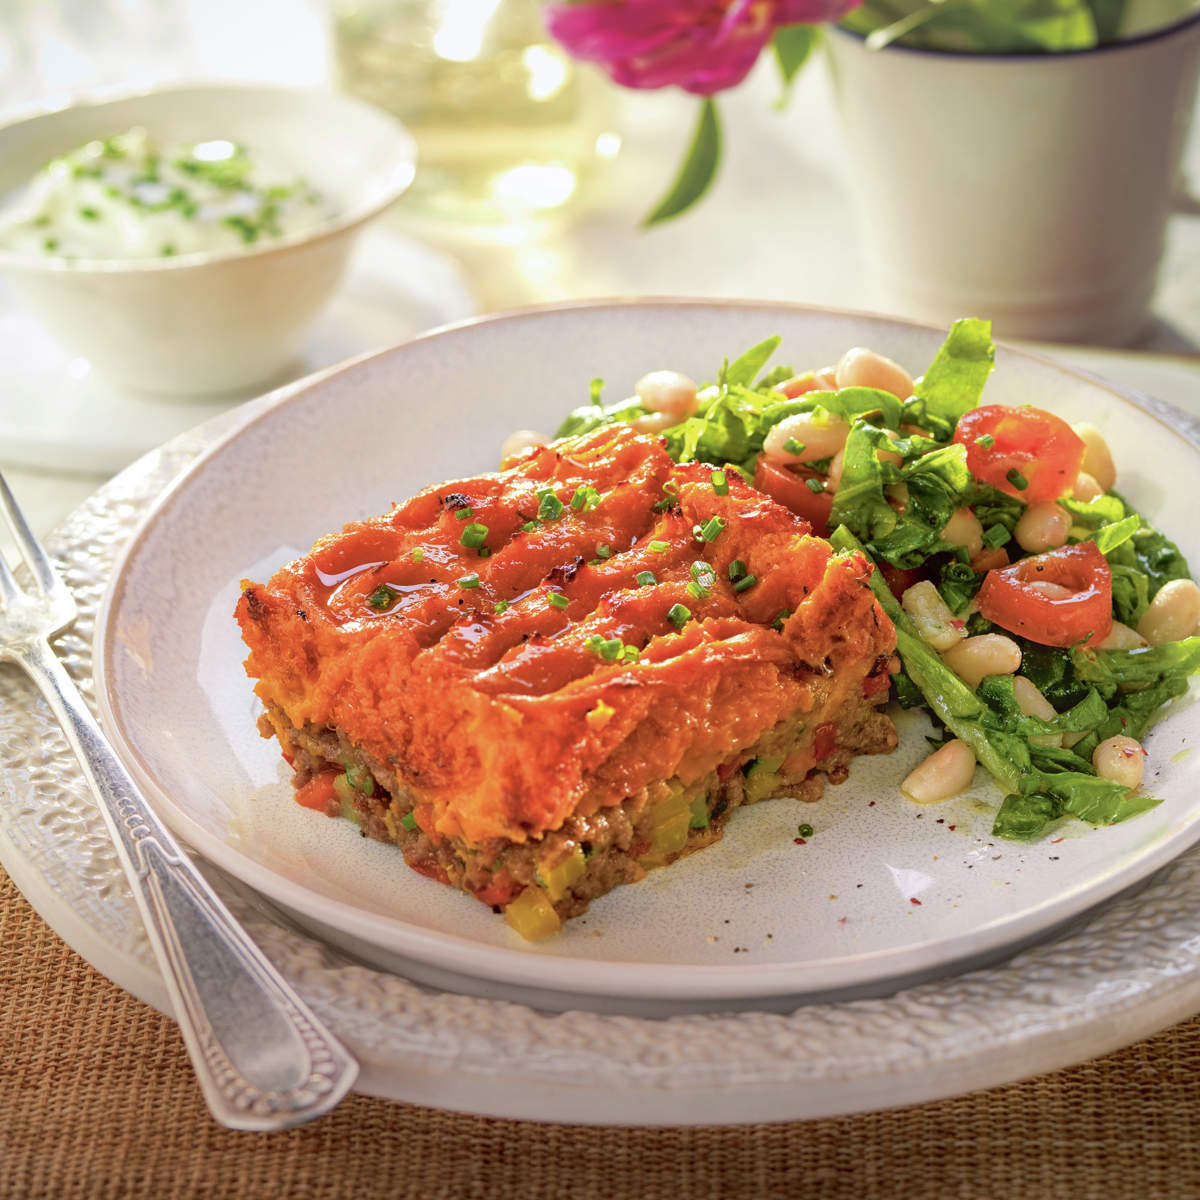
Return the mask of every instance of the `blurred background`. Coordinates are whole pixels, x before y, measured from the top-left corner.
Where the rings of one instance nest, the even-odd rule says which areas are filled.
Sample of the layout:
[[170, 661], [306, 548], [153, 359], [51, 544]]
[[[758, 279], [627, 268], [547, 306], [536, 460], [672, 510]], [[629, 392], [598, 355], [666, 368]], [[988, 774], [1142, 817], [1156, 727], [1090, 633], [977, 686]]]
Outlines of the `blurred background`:
[[[626, 91], [566, 55], [546, 34], [536, 0], [7, 0], [0, 10], [0, 124], [35, 106], [60, 104], [79, 94], [174, 81], [258, 81], [342, 88], [398, 115], [418, 139], [419, 163], [413, 187], [361, 239], [339, 291], [277, 383], [449, 321], [528, 304], [625, 295], [680, 295], [797, 301], [822, 306], [885, 310], [864, 254], [850, 196], [847, 165], [827, 63], [820, 53], [800, 72], [788, 101], [766, 53], [745, 83], [720, 97], [726, 137], [721, 168], [710, 194], [685, 215], [646, 231], [640, 225], [674, 174], [696, 119], [696, 99], [672, 88], [649, 92]], [[143, 452], [245, 396], [200, 397], [171, 401], [114, 390], [13, 304], [0, 277], [0, 462], [30, 469], [48, 525], [104, 478]], [[1162, 394], [1179, 390], [1200, 347], [1200, 216], [1182, 210], [1171, 218], [1152, 322], [1134, 347], [1105, 352], [1063, 349], [1063, 357], [1094, 369], [1126, 363], [1125, 381]], [[1185, 151], [1184, 178], [1200, 179], [1200, 122], [1193, 122]], [[1137, 186], [1114, 172], [1114, 186]]]

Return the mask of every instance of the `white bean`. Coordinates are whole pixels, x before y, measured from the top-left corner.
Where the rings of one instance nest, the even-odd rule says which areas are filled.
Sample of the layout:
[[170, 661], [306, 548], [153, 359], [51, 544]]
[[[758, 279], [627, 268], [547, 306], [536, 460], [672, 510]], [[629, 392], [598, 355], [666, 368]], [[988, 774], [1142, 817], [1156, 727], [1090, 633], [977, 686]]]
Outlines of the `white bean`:
[[840, 485], [844, 464], [844, 445], [833, 457], [830, 462], [826, 486], [829, 491], [836, 492]]
[[969, 507], [961, 507], [954, 512], [941, 531], [941, 539], [950, 544], [966, 547], [970, 557], [977, 555], [982, 549], [983, 528], [981, 522], [974, 515]]
[[674, 414], [667, 412], [649, 412], [634, 419], [631, 423], [632, 427], [639, 432], [649, 434], [659, 433], [678, 423], [677, 419]]
[[795, 398], [801, 395], [819, 388], [815, 374], [810, 371], [800, 375], [793, 376], [779, 384], [774, 385], [775, 390], [789, 398]]
[[1099, 776], [1119, 784], [1129, 790], [1137, 788], [1141, 783], [1144, 771], [1145, 751], [1138, 741], [1123, 735], [1116, 735], [1098, 743], [1092, 755], [1092, 762]]
[[1104, 490], [1099, 484], [1095, 477], [1085, 471], [1080, 471], [1075, 480], [1072, 493], [1074, 499], [1087, 503], [1091, 502], [1104, 494]]
[[913, 390], [913, 380], [906, 370], [892, 360], [865, 347], [855, 347], [845, 352], [836, 368], [835, 375], [839, 388], [857, 386], [875, 388], [889, 392], [901, 400], [911, 395]]
[[916, 803], [934, 803], [948, 798], [966, 789], [972, 783], [976, 762], [974, 752], [963, 742], [953, 739], [931, 754], [909, 773], [901, 785], [901, 792]]
[[912, 620], [919, 634], [926, 643], [939, 652], [951, 649], [966, 638], [965, 622], [956, 619], [953, 613], [931, 581], [923, 580], [906, 589], [901, 599], [902, 607]]
[[1194, 633], [1200, 623], [1200, 588], [1190, 579], [1170, 580], [1158, 590], [1137, 626], [1137, 632], [1153, 646], [1182, 639]]
[[698, 407], [697, 384], [685, 374], [671, 370], [656, 370], [646, 374], [635, 384], [635, 393], [643, 407], [653, 412], [668, 413], [674, 416], [677, 422], [695, 413]]
[[1111, 632], [1102, 640], [1095, 644], [1095, 649], [1110, 650], [1131, 650], [1145, 647], [1149, 644], [1145, 638], [1135, 630], [1114, 619]]
[[971, 688], [976, 688], [985, 676], [996, 674], [1014, 674], [1021, 666], [1021, 652], [1019, 646], [1010, 638], [997, 634], [983, 634], [967, 638], [943, 654], [943, 661]]
[[513, 432], [503, 441], [500, 452], [500, 458], [502, 463], [533, 448], [547, 445], [550, 439], [538, 432], [525, 429], [521, 429]]
[[1096, 427], [1087, 422], [1074, 424], [1073, 428], [1086, 446], [1081, 466], [1081, 470], [1091, 475], [1105, 492], [1112, 490], [1116, 480], [1116, 471], [1111, 452], [1105, 439]]
[[1070, 515], [1057, 504], [1050, 502], [1039, 502], [1027, 507], [1015, 525], [1014, 536], [1020, 547], [1030, 553], [1038, 553], [1065, 545], [1072, 522]]
[[[832, 414], [797, 413], [785, 418], [770, 429], [764, 440], [763, 451], [768, 460], [783, 465], [810, 462], [832, 457], [844, 446], [850, 427], [844, 419]], [[785, 447], [790, 441], [801, 447], [800, 451], [790, 450]]]
[[[1055, 720], [1057, 712], [1032, 681], [1025, 677], [1017, 675], [1013, 680], [1013, 691], [1018, 706], [1023, 714], [1048, 721]], [[1062, 746], [1062, 734], [1041, 734], [1031, 736], [1029, 740], [1033, 744], [1053, 746]]]

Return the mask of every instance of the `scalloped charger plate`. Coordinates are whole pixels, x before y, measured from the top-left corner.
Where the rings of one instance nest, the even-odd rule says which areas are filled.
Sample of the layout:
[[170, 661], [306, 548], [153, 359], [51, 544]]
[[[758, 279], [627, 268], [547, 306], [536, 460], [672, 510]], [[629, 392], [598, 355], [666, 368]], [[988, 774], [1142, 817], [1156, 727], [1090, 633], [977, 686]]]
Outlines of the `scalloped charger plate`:
[[[375, 515], [427, 484], [492, 469], [504, 436], [521, 426], [552, 431], [568, 408], [587, 400], [589, 379], [603, 377], [609, 400], [628, 394], [641, 373], [665, 366], [711, 380], [721, 362], [773, 333], [784, 338], [775, 360], [800, 368], [823, 366], [854, 344], [871, 346], [920, 373], [941, 343], [944, 331], [877, 317], [775, 304], [643, 301], [554, 307], [465, 322], [332, 370], [251, 410], [157, 499], [118, 566], [97, 620], [95, 664], [98, 699], [107, 730], [168, 824], [205, 857], [275, 903], [329, 943], [373, 965], [434, 986], [541, 1006], [662, 1015], [683, 1010], [794, 1008], [797, 1003], [888, 993], [1011, 954], [1148, 877], [1200, 839], [1197, 761], [1189, 756], [1200, 727], [1190, 696], [1176, 703], [1149, 734], [1147, 786], [1163, 803], [1135, 820], [1099, 831], [1071, 822], [1031, 845], [993, 841], [988, 830], [999, 795], [980, 771], [972, 792], [942, 806], [914, 806], [899, 795], [898, 781], [927, 752], [921, 719], [903, 718], [901, 746], [893, 755], [858, 759], [848, 781], [809, 805], [781, 798], [738, 813], [718, 845], [602, 898], [549, 942], [527, 945], [483, 905], [411, 872], [396, 849], [358, 837], [355, 827], [296, 807], [277, 749], [256, 732], [257, 704], [241, 665], [245, 654], [232, 614], [242, 578], [261, 579], [343, 522]], [[1183, 436], [1126, 396], [1054, 363], [1001, 346], [986, 398], [992, 402], [1033, 403], [1101, 426], [1115, 451], [1122, 492], [1200, 562], [1198, 451]], [[816, 832], [797, 843], [800, 822]]]

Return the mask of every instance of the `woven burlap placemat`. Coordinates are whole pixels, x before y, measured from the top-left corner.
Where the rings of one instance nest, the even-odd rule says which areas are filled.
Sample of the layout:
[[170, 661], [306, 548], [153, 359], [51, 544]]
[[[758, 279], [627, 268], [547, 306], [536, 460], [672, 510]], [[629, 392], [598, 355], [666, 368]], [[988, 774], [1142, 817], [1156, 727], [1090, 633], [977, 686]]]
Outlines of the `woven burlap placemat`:
[[166, 1200], [323, 1200], [338, 1197], [432, 1200], [706, 1200], [802, 1196], [856, 1200], [1074, 1200], [1200, 1196], [1200, 1016], [1103, 1059], [1028, 1082], [907, 1109], [780, 1125], [656, 1129], [573, 1127], [471, 1117], [354, 1095], [317, 1123], [280, 1134], [235, 1133], [218, 1128], [207, 1115], [174, 1024], [98, 974], [48, 928], [0, 869], [0, 1196], [5, 1200]]

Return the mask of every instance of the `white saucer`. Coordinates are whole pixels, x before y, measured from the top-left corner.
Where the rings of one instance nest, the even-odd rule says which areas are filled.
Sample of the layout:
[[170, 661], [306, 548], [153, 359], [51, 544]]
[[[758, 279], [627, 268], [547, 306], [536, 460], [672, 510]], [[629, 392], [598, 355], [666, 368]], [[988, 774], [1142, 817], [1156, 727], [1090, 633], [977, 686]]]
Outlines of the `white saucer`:
[[355, 355], [399, 342], [424, 329], [473, 315], [478, 309], [475, 295], [456, 264], [384, 226], [363, 233], [338, 294], [304, 338], [287, 370], [250, 391], [190, 397], [163, 396], [120, 389], [94, 373], [88, 360], [73, 356], [52, 338], [33, 317], [16, 305], [0, 280], [0, 456], [7, 464], [61, 471], [112, 473], [186, 430], [248, 398]]

